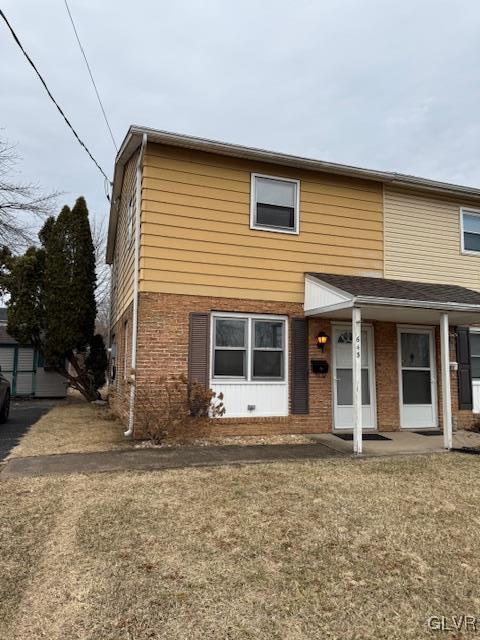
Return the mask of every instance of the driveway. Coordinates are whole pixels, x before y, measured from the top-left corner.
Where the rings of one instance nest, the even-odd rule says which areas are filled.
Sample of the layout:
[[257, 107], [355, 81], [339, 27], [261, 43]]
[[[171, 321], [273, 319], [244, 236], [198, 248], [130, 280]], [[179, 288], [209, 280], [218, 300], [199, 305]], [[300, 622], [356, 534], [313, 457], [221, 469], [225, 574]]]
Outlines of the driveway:
[[26, 400], [17, 400], [13, 399], [11, 405], [9, 420], [4, 424], [0, 424], [0, 461], [4, 459], [10, 452], [13, 447], [17, 444], [19, 440], [38, 419], [56, 404], [56, 400], [42, 400], [38, 399]]

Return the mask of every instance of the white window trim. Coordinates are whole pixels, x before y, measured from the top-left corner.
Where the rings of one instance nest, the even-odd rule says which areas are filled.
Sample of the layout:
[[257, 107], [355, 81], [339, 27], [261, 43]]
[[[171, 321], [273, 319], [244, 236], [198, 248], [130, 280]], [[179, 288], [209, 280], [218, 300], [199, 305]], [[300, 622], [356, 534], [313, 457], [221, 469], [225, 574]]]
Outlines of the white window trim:
[[[262, 314], [223, 312], [213, 312], [211, 315], [210, 338], [210, 350], [209, 359], [211, 384], [231, 385], [287, 385], [289, 377], [289, 329], [288, 316]], [[214, 362], [215, 344], [214, 340], [215, 322], [215, 318], [231, 318], [247, 320], [246, 371], [246, 377], [234, 377], [214, 376]], [[272, 379], [253, 378], [252, 375], [252, 332], [253, 320], [284, 321], [284, 374], [282, 378]]]
[[[293, 235], [299, 235], [300, 225], [300, 180], [288, 178], [281, 176], [275, 176], [257, 173], [251, 173], [250, 206], [250, 229], [277, 233], [281, 233]], [[294, 209], [294, 215], [295, 225], [294, 229], [287, 229], [277, 228], [259, 225], [255, 223], [256, 213], [256, 178], [262, 178], [292, 183], [296, 185], [296, 193]]]
[[480, 210], [476, 209], [472, 209], [467, 207], [460, 207], [460, 230], [461, 250], [461, 254], [466, 255], [476, 256], [480, 256], [480, 250], [478, 251], [471, 250], [465, 249], [464, 242], [464, 214], [476, 216], [480, 219]]

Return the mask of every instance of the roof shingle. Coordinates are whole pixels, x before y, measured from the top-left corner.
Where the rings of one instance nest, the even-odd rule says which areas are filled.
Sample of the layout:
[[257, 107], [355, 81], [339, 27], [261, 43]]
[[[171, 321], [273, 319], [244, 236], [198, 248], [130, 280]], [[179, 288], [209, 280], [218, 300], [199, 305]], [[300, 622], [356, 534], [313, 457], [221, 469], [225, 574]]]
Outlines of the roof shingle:
[[307, 274], [348, 293], [354, 296], [363, 296], [422, 301], [476, 305], [480, 305], [480, 293], [461, 286], [446, 284], [437, 284], [388, 279], [374, 277], [352, 276], [323, 273], [309, 273]]

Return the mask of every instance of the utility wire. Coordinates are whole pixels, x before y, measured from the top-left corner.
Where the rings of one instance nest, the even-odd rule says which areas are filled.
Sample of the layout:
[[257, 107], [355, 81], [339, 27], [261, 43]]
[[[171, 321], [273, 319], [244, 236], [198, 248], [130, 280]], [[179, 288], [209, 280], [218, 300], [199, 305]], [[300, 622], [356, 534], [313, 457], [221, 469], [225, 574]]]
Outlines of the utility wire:
[[25, 57], [34, 70], [44, 87], [49, 97], [56, 107], [79, 143], [82, 146], [103, 176], [108, 183], [112, 184], [108, 177], [85, 144], [80, 138], [62, 109], [53, 96], [48, 87], [45, 81], [30, 57], [23, 47], [18, 37], [6, 17], [3, 11], [0, 8], [0, 17], [2, 17], [11, 33], [13, 38], [19, 47]]
[[91, 70], [86, 54], [81, 42], [73, 19], [67, 0], [64, 0], [64, 2], [76, 39], [82, 54], [95, 91], [96, 96], [112, 141], [116, 151], [118, 152], [118, 148], [111, 128], [103, 105]]

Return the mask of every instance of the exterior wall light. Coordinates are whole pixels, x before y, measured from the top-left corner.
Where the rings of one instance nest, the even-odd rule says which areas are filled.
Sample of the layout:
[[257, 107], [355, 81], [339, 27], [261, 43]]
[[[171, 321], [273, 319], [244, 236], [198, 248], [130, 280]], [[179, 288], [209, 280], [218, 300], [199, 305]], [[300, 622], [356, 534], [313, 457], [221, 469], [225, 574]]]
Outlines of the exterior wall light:
[[323, 353], [324, 351], [329, 339], [328, 335], [323, 331], [320, 331], [318, 335], [317, 334], [316, 343], [318, 348], [319, 348]]

